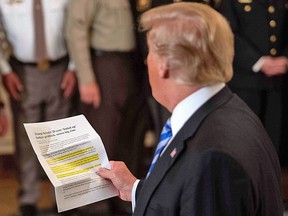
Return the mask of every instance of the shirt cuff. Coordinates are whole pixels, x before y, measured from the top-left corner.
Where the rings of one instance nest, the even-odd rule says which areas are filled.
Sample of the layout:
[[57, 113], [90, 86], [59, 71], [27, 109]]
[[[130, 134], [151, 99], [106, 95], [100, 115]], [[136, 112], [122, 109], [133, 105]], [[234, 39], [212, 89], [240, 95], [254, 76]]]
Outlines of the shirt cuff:
[[258, 73], [263, 65], [264, 61], [262, 56], [253, 66], [252, 68], [253, 72]]
[[2, 75], [6, 75], [12, 71], [12, 69], [8, 62], [3, 58], [0, 58], [0, 67], [1, 73]]
[[11, 72], [12, 70], [11, 66], [9, 64], [6, 60], [2, 59], [0, 59], [0, 70], [2, 75], [5, 75]]
[[76, 69], [74, 62], [70, 61], [69, 60], [68, 69], [70, 71], [75, 71], [75, 67]]
[[136, 206], [136, 190], [138, 185], [140, 181], [138, 178], [134, 183], [132, 189], [132, 211], [133, 213]]

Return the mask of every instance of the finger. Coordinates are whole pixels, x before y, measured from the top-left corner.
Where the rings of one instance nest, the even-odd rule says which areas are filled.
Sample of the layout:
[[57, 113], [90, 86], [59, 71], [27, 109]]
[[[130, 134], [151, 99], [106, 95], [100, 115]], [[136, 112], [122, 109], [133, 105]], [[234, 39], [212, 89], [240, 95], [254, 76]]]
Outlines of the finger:
[[80, 99], [83, 103], [87, 104], [91, 104], [91, 102], [89, 98], [89, 96], [87, 96], [84, 94], [80, 94]]
[[92, 103], [93, 103], [93, 108], [95, 108], [95, 109], [99, 107], [99, 105], [98, 101], [94, 99]]
[[64, 87], [64, 95], [63, 93], [64, 98], [69, 98], [72, 94], [73, 90], [73, 86], [69, 85], [67, 85], [65, 89]]
[[101, 98], [96, 96], [94, 96], [93, 101], [93, 107], [96, 108], [94, 109], [99, 108], [101, 102]]
[[64, 89], [63, 96], [65, 99], [70, 97], [70, 93], [69, 89], [65, 88], [67, 89]]
[[17, 90], [21, 92], [22, 90], [23, 92], [24, 87], [20, 81], [19, 80], [16, 84]]
[[10, 92], [11, 95], [13, 99], [18, 100], [20, 99], [20, 94], [19, 94], [17, 89], [13, 87], [11, 87], [9, 92]]
[[67, 86], [67, 81], [64, 79], [61, 83], [60, 88], [61, 86], [61, 89], [65, 90]]
[[24, 87], [21, 82], [19, 78], [18, 79], [18, 75], [17, 77], [16, 75], [12, 77], [11, 81], [11, 85], [14, 85], [17, 90], [21, 92], [24, 88]]
[[97, 109], [99, 106], [99, 102], [94, 100], [93, 103], [93, 108]]

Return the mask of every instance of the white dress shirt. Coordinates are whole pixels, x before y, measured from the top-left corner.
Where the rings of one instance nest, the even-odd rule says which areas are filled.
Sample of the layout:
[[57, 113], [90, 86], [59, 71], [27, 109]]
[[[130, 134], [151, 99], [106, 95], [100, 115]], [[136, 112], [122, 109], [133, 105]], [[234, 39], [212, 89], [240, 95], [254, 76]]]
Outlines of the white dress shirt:
[[[167, 148], [173, 139], [183, 126], [190, 117], [206, 102], [223, 88], [224, 88], [225, 84], [224, 83], [221, 83], [217, 84], [204, 87], [195, 92], [177, 104], [172, 113], [171, 119], [172, 137], [161, 154], [162, 155], [163, 153]], [[140, 180], [136, 180], [133, 186], [132, 191], [132, 210], [134, 211], [136, 203], [136, 189]]]
[[[0, 8], [2, 16], [4, 29], [6, 30], [7, 37], [13, 48], [13, 55], [20, 61], [26, 63], [36, 62], [35, 53], [35, 43], [33, 15], [33, 0], [23, 0], [19, 2], [14, 1], [0, 0]], [[42, 0], [46, 40], [46, 44], [49, 60], [56, 60], [67, 55], [67, 51], [65, 43], [64, 36], [65, 13], [68, 0]], [[6, 60], [0, 59], [0, 69], [3, 75], [11, 71], [11, 67]]]

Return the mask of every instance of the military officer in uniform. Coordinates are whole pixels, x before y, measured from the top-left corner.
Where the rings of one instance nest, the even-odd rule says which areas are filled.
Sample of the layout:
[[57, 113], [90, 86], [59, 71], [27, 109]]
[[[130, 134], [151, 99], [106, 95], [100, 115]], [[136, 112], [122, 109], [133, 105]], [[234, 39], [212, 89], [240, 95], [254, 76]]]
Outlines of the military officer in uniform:
[[232, 0], [222, 0], [219, 10], [228, 20], [235, 35], [234, 75], [232, 80], [229, 84], [233, 91], [241, 97], [260, 118], [269, 134], [276, 149], [279, 150], [281, 135], [281, 128], [283, 116], [282, 101], [282, 95], [283, 79], [287, 71], [288, 42], [287, 25], [288, 4], [287, 0]]

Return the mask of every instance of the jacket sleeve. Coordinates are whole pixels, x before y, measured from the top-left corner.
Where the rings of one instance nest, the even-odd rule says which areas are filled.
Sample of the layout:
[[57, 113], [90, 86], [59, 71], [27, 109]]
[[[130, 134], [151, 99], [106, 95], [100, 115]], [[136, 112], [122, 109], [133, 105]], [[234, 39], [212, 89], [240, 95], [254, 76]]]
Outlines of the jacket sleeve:
[[94, 0], [69, 0], [68, 5], [66, 31], [66, 36], [69, 53], [71, 57], [75, 64], [76, 68], [77, 76], [80, 84], [94, 83], [96, 79], [93, 72], [91, 60], [90, 49], [90, 29], [93, 22], [94, 17], [96, 8], [96, 4]]

